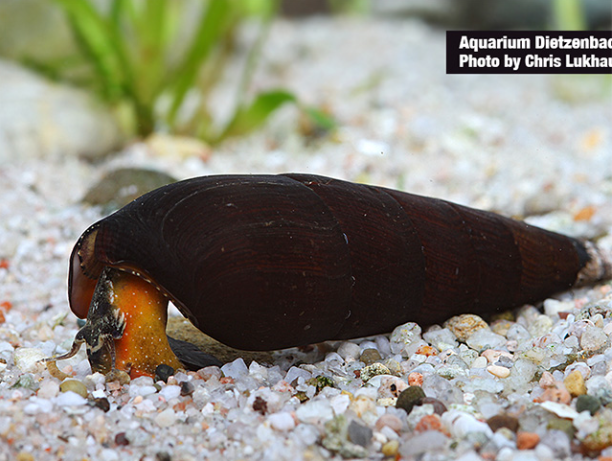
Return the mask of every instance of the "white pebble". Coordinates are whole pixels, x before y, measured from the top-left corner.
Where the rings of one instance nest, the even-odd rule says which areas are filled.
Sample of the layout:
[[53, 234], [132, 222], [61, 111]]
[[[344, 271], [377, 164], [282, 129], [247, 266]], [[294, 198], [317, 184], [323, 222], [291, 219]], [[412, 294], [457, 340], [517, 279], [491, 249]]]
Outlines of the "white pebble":
[[278, 431], [288, 431], [292, 430], [295, 426], [295, 421], [289, 412], [280, 412], [269, 415], [268, 420], [272, 428]]
[[377, 350], [378, 350], [381, 355], [381, 356], [385, 357], [391, 354], [391, 351], [389, 339], [385, 336], [379, 335], [381, 336], [377, 336], [375, 341]]
[[292, 366], [288, 371], [284, 379], [288, 383], [290, 384], [301, 376], [305, 381], [311, 378], [313, 374], [303, 369], [298, 367]]
[[587, 325], [586, 329], [582, 334], [580, 338], [580, 345], [584, 350], [589, 351], [594, 351], [598, 350], [602, 348], [606, 345], [608, 341], [608, 337], [601, 328], [599, 328], [593, 325]]
[[[151, 413], [156, 411], [157, 409], [154, 404], [152, 400], [148, 399], [144, 399], [134, 405], [138, 410], [147, 413]], [[141, 398], [143, 397], [139, 396], [133, 401], [136, 401], [136, 399], [143, 399]]]
[[32, 415], [40, 413], [49, 413], [53, 410], [53, 405], [51, 401], [42, 398], [32, 397], [29, 403], [25, 406], [23, 410], [25, 414], [29, 414]]
[[514, 340], [520, 343], [528, 340], [531, 336], [525, 327], [518, 323], [514, 323], [507, 331], [506, 336], [508, 340]]
[[167, 401], [171, 399], [179, 397], [181, 392], [181, 387], [177, 385], [167, 385], [162, 388], [159, 393], [163, 398]]
[[491, 429], [486, 422], [479, 421], [474, 416], [457, 410], [449, 410], [442, 415], [442, 419], [445, 424], [451, 428], [451, 434], [456, 437], [462, 438], [473, 432], [483, 432], [487, 437], [491, 437], [493, 433]]
[[331, 352], [326, 355], [324, 361], [330, 363], [336, 362], [339, 365], [343, 363], [344, 359], [336, 352]]
[[479, 409], [482, 416], [486, 419], [499, 414], [502, 412], [502, 407], [499, 403], [493, 402], [486, 402], [479, 405]]
[[598, 418], [592, 417], [588, 411], [584, 411], [581, 413], [579, 413], [573, 421], [574, 427], [580, 431], [579, 436], [581, 438], [583, 438], [590, 434], [594, 433], [599, 427], [599, 422]]
[[259, 364], [254, 360], [253, 360], [249, 366], [249, 375], [255, 379], [262, 381], [266, 380], [268, 376], [268, 368]]
[[301, 422], [317, 424], [319, 422], [325, 422], [332, 419], [334, 416], [333, 410], [329, 401], [325, 400], [310, 400], [299, 406], [296, 411], [296, 415]]
[[545, 335], [551, 331], [553, 326], [553, 322], [551, 318], [545, 315], [538, 315], [533, 321], [529, 323], [528, 328], [529, 333], [534, 337], [540, 337]]
[[536, 454], [538, 460], [544, 460], [546, 461], [555, 459], [555, 455], [552, 449], [546, 445], [544, 444], [538, 444], [535, 448], [535, 456]]
[[466, 342], [469, 347], [478, 351], [483, 349], [486, 347], [496, 349], [504, 346], [506, 342], [506, 338], [485, 328], [477, 330], [468, 338]]
[[67, 391], [60, 394], [52, 400], [57, 405], [62, 407], [67, 406], [77, 406], [84, 405], [88, 402], [86, 399], [72, 391]]
[[175, 413], [172, 408], [168, 408], [160, 413], [153, 419], [160, 427], [168, 427], [174, 424], [177, 418]]
[[37, 396], [43, 399], [50, 399], [58, 395], [60, 390], [59, 383], [54, 380], [47, 379], [42, 381], [39, 389], [37, 393]]
[[88, 387], [103, 388], [105, 384], [105, 376], [101, 373], [97, 372], [86, 376], [85, 381], [86, 386]]
[[[513, 461], [539, 461], [546, 460], [547, 458], [543, 458], [537, 455], [533, 452], [529, 450], [524, 450], [522, 451], [516, 451], [510, 459]], [[554, 458], [548, 458], [552, 460]], [[543, 444], [538, 444], [541, 445]]]
[[36, 348], [27, 348], [23, 347], [17, 349], [14, 354], [14, 360], [15, 364], [20, 371], [25, 372], [32, 372], [36, 371], [37, 365], [40, 361], [46, 357], [46, 355], [40, 349]]
[[442, 447], [447, 443], [448, 439], [445, 435], [437, 431], [425, 431], [425, 432], [417, 434], [401, 444], [399, 451], [403, 457], [412, 459], [418, 455], [430, 451], [432, 447]]
[[574, 302], [564, 301], [560, 301], [552, 299], [546, 299], [544, 302], [544, 310], [546, 315], [551, 317], [560, 313], [561, 312], [570, 312], [575, 310]]
[[319, 438], [319, 433], [316, 427], [309, 424], [299, 424], [295, 429], [292, 434], [300, 440], [305, 446], [309, 446], [315, 444]]
[[482, 461], [482, 458], [477, 454], [473, 451], [469, 451], [458, 458], [456, 458], [456, 461]]
[[221, 369], [225, 376], [233, 378], [235, 380], [239, 380], [248, 376], [249, 371], [243, 359], [239, 358], [231, 362], [226, 364], [221, 367]]
[[330, 404], [335, 414], [338, 415], [343, 414], [347, 409], [350, 404], [350, 399], [348, 395], [344, 394], [340, 394], [335, 396], [330, 399]]
[[487, 365], [487, 360], [485, 357], [479, 356], [481, 357], [477, 357], [473, 362], [472, 361], [471, 368], [485, 368]]
[[391, 349], [393, 353], [399, 353], [403, 350], [405, 346], [410, 345], [414, 341], [420, 340], [421, 328], [418, 324], [411, 322], [399, 326], [394, 329], [390, 337]]
[[119, 456], [114, 450], [107, 448], [102, 450], [101, 455], [101, 460], [104, 461], [117, 461], [119, 460]]
[[573, 420], [580, 414], [575, 410], [567, 405], [551, 401], [545, 401], [540, 404], [541, 407], [550, 412], [560, 417], [560, 418], [569, 419]]
[[496, 461], [510, 461], [513, 459], [513, 455], [517, 452], [507, 447], [502, 447], [497, 454]]
[[360, 346], [351, 342], [343, 342], [338, 349], [338, 353], [344, 360], [353, 361], [359, 359], [361, 350]]
[[141, 396], [145, 396], [156, 393], [157, 389], [153, 386], [152, 385], [136, 386], [132, 384], [129, 389], [129, 393], [130, 397]]
[[423, 334], [423, 338], [427, 341], [434, 347], [441, 351], [457, 347], [457, 343], [455, 335], [447, 328], [442, 328], [435, 330], [430, 330]]

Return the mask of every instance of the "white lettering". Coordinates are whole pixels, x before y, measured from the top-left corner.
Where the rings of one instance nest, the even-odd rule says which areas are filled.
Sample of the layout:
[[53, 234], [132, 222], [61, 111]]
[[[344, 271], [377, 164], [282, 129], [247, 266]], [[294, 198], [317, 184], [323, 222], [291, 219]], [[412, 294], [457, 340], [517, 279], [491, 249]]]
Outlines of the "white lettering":
[[504, 67], [508, 68], [512, 68], [515, 72], [516, 71], [520, 68], [521, 57], [516, 57], [516, 58], [506, 55], [504, 55]]

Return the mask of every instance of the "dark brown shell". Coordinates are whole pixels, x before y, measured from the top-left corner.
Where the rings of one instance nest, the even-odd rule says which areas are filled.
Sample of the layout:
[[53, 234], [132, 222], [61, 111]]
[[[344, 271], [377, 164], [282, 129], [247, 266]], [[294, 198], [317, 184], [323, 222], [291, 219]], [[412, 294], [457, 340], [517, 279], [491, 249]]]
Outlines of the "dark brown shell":
[[579, 241], [500, 216], [435, 199], [313, 175], [291, 174], [284, 175], [224, 176], [200, 177], [168, 185], [145, 195], [89, 228], [78, 241], [72, 256], [69, 295], [73, 312], [84, 318], [97, 276], [105, 265], [140, 273], [159, 287], [199, 329], [226, 344], [240, 349], [266, 350], [383, 333], [406, 321], [434, 324], [460, 312], [484, 313], [536, 301], [571, 286], [590, 257]]

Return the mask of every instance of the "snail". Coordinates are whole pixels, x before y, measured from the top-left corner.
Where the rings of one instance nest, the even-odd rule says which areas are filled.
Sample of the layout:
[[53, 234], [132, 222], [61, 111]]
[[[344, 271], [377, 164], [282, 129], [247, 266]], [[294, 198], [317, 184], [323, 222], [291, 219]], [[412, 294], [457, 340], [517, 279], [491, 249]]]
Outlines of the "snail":
[[77, 334], [71, 351], [55, 360], [71, 357], [85, 341], [92, 370], [106, 373], [117, 368], [135, 375], [152, 375], [159, 364], [196, 367], [218, 363], [206, 354], [192, 360], [195, 351], [177, 352], [182, 346], [165, 335], [168, 299], [201, 331], [233, 348], [248, 350], [271, 350], [385, 333], [408, 321], [432, 325], [460, 313], [483, 314], [538, 301], [573, 286], [612, 277], [612, 258], [592, 244], [494, 214], [436, 199], [314, 175], [286, 174], [282, 175], [231, 175], [198, 177], [170, 184], [148, 193], [88, 228], [77, 241], [70, 260], [69, 299], [72, 312], [88, 321]]

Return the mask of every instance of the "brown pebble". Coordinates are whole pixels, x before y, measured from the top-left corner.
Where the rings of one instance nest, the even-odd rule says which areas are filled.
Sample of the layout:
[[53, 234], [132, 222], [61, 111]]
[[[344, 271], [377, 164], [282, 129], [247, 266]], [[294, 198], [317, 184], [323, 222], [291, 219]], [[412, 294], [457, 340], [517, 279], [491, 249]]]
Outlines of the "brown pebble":
[[367, 366], [380, 361], [382, 360], [382, 358], [378, 350], [377, 349], [369, 348], [371, 349], [366, 349], [361, 353], [360, 360], [362, 362]]
[[120, 432], [115, 435], [114, 441], [115, 439], [115, 444], [119, 446], [126, 446], [130, 444], [129, 440], [126, 435], [125, 432]]
[[104, 411], [104, 412], [108, 412], [110, 409], [110, 404], [107, 398], [103, 397], [104, 398], [95, 398], [93, 401], [94, 406]]
[[514, 432], [518, 431], [519, 423], [518, 418], [508, 415], [504, 414], [500, 414], [491, 417], [486, 421], [489, 426], [493, 432], [495, 432], [503, 427], [507, 428]]
[[430, 397], [426, 397], [421, 400], [421, 405], [429, 404], [433, 405], [434, 412], [439, 415], [441, 415], [447, 411], [447, 408], [444, 403], [437, 399]]
[[262, 415], [265, 415], [268, 411], [267, 403], [266, 400], [259, 396], [256, 396], [254, 401], [252, 405], [253, 410], [258, 412]]
[[180, 394], [182, 396], [188, 396], [194, 393], [195, 389], [195, 387], [192, 382], [186, 381], [182, 381], [180, 384], [181, 389]]
[[409, 415], [415, 405], [421, 405], [422, 399], [426, 397], [424, 392], [421, 387], [417, 386], [410, 386], [403, 391], [398, 398], [396, 404], [396, 408], [403, 408]]
[[23, 451], [22, 451], [18, 453], [16, 457], [16, 461], [34, 461], [35, 457], [34, 459], [33, 455], [27, 452]]
[[530, 432], [518, 432], [516, 442], [517, 448], [520, 450], [526, 450], [534, 448], [540, 441], [540, 437], [536, 433]]

